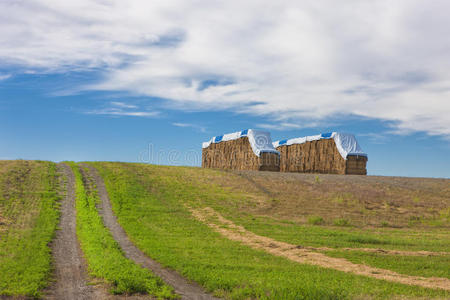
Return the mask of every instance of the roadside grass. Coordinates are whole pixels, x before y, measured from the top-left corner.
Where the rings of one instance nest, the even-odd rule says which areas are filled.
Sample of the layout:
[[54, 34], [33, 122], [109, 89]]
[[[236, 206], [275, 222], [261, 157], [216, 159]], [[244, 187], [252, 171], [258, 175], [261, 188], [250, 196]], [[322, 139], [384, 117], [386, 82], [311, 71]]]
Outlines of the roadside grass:
[[[304, 264], [299, 264], [244, 246], [240, 243], [228, 240], [193, 218], [185, 206], [199, 207], [210, 206], [221, 212], [227, 212], [226, 217], [235, 216], [233, 221], [240, 220], [251, 231], [260, 234], [257, 230], [272, 234], [269, 218], [254, 216], [246, 212], [240, 212], [242, 201], [254, 204], [252, 195], [243, 198], [244, 193], [205, 182], [199, 182], [195, 176], [213, 176], [216, 171], [193, 168], [167, 167], [138, 164], [110, 163], [90, 163], [98, 169], [104, 180], [118, 220], [133, 242], [148, 255], [165, 265], [176, 270], [188, 278], [197, 282], [216, 295], [230, 299], [342, 299], [358, 297], [383, 299], [417, 297], [429, 298], [438, 297], [444, 298], [449, 296], [448, 292], [393, 283]], [[306, 227], [321, 233], [320, 242], [328, 246], [326, 233], [322, 232], [323, 228], [314, 225]], [[335, 233], [336, 242], [343, 238], [337, 236], [344, 228], [326, 230]], [[343, 235], [349, 237], [360, 236], [344, 230]], [[278, 229], [290, 227], [278, 224]]]
[[117, 242], [114, 239], [108, 229], [104, 226], [102, 218], [99, 214], [96, 205], [99, 200], [95, 189], [88, 185], [86, 178], [83, 178], [78, 166], [71, 162], [72, 170], [75, 172], [76, 184], [77, 235], [81, 245], [82, 250], [87, 261], [89, 273], [93, 276], [104, 280], [112, 286], [110, 290], [113, 294], [127, 294], [140, 293], [153, 295], [159, 298], [169, 299], [178, 298], [173, 293], [173, 289], [165, 284], [161, 279], [153, 274], [147, 269], [141, 267], [125, 257]]
[[24, 296], [38, 298], [42, 296], [41, 291], [50, 284], [52, 272], [52, 259], [49, 244], [53, 238], [57, 227], [59, 216], [59, 209], [58, 180], [56, 166], [53, 162], [16, 160], [18, 161], [0, 161], [0, 212], [2, 221], [0, 227], [0, 295], [20, 297]]

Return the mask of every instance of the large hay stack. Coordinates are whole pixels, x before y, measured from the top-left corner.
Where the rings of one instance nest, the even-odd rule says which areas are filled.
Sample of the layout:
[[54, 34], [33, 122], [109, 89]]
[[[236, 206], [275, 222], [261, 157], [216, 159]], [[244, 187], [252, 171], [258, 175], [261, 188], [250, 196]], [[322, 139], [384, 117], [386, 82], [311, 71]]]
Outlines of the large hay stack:
[[344, 174], [367, 175], [366, 169], [367, 155], [362, 151], [353, 135], [337, 133], [329, 133], [320, 135], [280, 141], [274, 143], [275, 148], [280, 152], [280, 171], [285, 172], [322, 173], [335, 174]]
[[218, 168], [223, 169], [246, 170], [279, 171], [279, 153], [273, 147], [269, 133], [249, 129], [243, 131], [212, 138], [210, 141], [203, 144], [202, 155], [202, 167], [207, 168]]

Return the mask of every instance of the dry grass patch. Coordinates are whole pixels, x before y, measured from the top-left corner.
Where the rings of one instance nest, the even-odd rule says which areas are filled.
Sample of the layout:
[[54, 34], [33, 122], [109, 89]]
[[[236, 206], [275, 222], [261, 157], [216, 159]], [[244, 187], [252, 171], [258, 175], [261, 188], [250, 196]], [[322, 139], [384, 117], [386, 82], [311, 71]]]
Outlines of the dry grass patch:
[[240, 204], [240, 209], [252, 214], [304, 223], [308, 223], [308, 219], [312, 216], [321, 216], [324, 220], [326, 225], [333, 225], [333, 221], [337, 219], [347, 219], [348, 223], [358, 227], [390, 227], [394, 228], [415, 227], [429, 227], [450, 228], [448, 213], [450, 206], [450, 179], [413, 178], [370, 176], [348, 176], [321, 174], [308, 174], [242, 171], [218, 171], [207, 173], [201, 172], [194, 169], [185, 169], [192, 179], [205, 184], [216, 184], [229, 191], [241, 193], [246, 200]]

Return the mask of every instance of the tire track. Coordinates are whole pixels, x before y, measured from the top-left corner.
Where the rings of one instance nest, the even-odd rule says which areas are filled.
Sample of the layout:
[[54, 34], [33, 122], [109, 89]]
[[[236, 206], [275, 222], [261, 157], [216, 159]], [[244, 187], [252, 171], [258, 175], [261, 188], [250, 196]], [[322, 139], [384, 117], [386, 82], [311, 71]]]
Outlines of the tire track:
[[108, 298], [107, 293], [88, 284], [87, 271], [82, 252], [79, 246], [76, 234], [75, 188], [75, 177], [69, 165], [61, 163], [58, 166], [59, 170], [65, 179], [66, 192], [62, 200], [60, 209], [61, 213], [60, 218], [59, 228], [56, 233], [56, 237], [52, 243], [52, 252], [54, 261], [55, 275], [55, 282], [48, 290], [45, 296], [46, 299], [65, 299], [69, 300], [90, 299], [104, 299]]
[[198, 284], [189, 281], [176, 272], [176, 271], [165, 268], [160, 264], [147, 256], [130, 241], [126, 233], [117, 221], [117, 219], [113, 212], [107, 191], [102, 178], [100, 176], [95, 168], [86, 164], [80, 164], [80, 166], [84, 167], [91, 178], [95, 181], [99, 197], [101, 202], [99, 212], [103, 219], [105, 225], [109, 230], [124, 252], [126, 257], [134, 261], [141, 266], [149, 269], [167, 283], [173, 287], [176, 293], [180, 295], [182, 299], [191, 300], [201, 300], [218, 299], [205, 292]]

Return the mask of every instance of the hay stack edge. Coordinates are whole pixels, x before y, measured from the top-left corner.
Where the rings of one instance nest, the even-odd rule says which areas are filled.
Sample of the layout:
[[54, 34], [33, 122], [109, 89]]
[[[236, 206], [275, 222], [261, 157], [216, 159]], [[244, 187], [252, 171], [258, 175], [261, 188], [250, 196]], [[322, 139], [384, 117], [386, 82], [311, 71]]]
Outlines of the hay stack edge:
[[319, 173], [367, 175], [366, 165], [368, 158], [367, 154], [363, 152], [354, 135], [335, 132], [316, 135], [273, 142], [273, 146], [280, 152], [280, 171], [285, 172]]
[[280, 153], [274, 148], [269, 132], [248, 129], [246, 130], [214, 137], [209, 141], [202, 144], [202, 167], [207, 168], [217, 168], [223, 169], [246, 170], [273, 171], [280, 171]]

